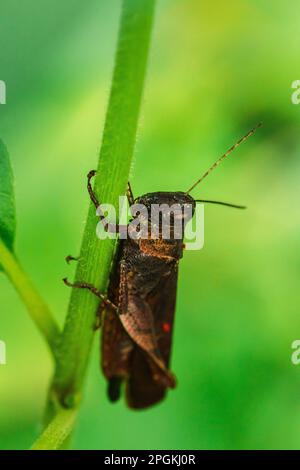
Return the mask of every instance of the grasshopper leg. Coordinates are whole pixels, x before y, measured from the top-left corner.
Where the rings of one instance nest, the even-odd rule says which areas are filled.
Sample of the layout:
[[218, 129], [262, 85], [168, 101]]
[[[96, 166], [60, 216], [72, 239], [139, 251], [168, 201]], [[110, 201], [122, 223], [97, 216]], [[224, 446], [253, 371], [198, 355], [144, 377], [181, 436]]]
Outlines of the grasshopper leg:
[[91, 182], [92, 178], [96, 175], [96, 170], [92, 170], [88, 173], [87, 178], [88, 182], [87, 183], [87, 187], [90, 198], [95, 207], [96, 207], [97, 213], [100, 219], [103, 224], [105, 231], [113, 233], [116, 233], [127, 232], [127, 225], [123, 226], [119, 225], [120, 224], [112, 225], [107, 222], [105, 217], [101, 209], [99, 200], [98, 199], [93, 190]]
[[96, 172], [96, 170], [92, 170], [88, 173], [87, 178], [88, 182], [87, 183], [87, 187], [90, 198], [95, 206], [97, 210], [100, 205], [100, 203], [97, 198], [93, 190], [91, 183], [91, 179], [95, 176]]
[[127, 184], [127, 194], [126, 192], [127, 196], [128, 202], [130, 206], [133, 205], [134, 205], [134, 198], [131, 186], [129, 182]]
[[114, 304], [94, 286], [91, 284], [84, 282], [80, 282], [70, 283], [67, 278], [64, 278], [63, 281], [66, 285], [70, 287], [82, 289], [86, 289], [90, 291], [99, 298], [100, 298], [105, 306], [115, 311], [118, 311], [118, 307]]

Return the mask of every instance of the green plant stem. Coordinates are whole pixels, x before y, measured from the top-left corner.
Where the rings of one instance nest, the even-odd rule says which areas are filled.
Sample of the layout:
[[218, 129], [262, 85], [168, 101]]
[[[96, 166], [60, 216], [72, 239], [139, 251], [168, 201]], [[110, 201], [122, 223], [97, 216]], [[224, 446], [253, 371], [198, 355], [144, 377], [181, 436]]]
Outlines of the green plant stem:
[[[155, 0], [124, 0], [123, 5], [112, 85], [108, 107], [98, 168], [94, 189], [99, 201], [111, 204], [117, 209], [119, 196], [125, 194], [133, 153], [147, 62]], [[91, 293], [84, 290], [73, 289], [64, 329], [58, 349], [56, 370], [49, 394], [50, 400], [48, 411], [51, 418], [55, 409], [55, 401], [64, 406], [74, 406], [79, 401], [94, 334], [95, 317], [99, 301]], [[75, 276], [76, 281], [84, 281], [94, 284], [102, 293], [106, 291], [115, 245], [115, 240], [99, 240], [96, 236], [96, 225], [99, 219], [96, 218], [95, 209], [91, 204], [84, 232], [80, 255]]]
[[31, 448], [31, 450], [45, 450], [49, 449], [54, 450], [58, 450], [62, 448], [70, 436], [73, 428], [76, 417], [77, 411], [74, 409], [60, 409], [56, 414], [54, 418], [45, 429], [41, 435], [36, 441]]
[[46, 340], [54, 356], [60, 333], [58, 326], [53, 318], [49, 309], [37, 291], [32, 283], [23, 270], [15, 257], [12, 253], [0, 239], [0, 263], [8, 277], [16, 289], [26, 306], [31, 317]]

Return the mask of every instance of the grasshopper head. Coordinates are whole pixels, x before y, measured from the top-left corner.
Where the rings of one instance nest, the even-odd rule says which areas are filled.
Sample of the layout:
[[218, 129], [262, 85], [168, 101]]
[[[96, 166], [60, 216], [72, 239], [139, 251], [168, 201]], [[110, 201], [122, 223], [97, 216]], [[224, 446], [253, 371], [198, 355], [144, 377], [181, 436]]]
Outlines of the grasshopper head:
[[185, 223], [192, 218], [195, 210], [196, 203], [192, 196], [183, 192], [154, 192], [145, 194], [139, 197], [135, 200], [135, 204], [142, 205], [147, 209], [150, 218], [152, 213], [158, 210], [161, 211], [163, 217], [169, 217], [173, 214], [173, 218], [184, 220]]

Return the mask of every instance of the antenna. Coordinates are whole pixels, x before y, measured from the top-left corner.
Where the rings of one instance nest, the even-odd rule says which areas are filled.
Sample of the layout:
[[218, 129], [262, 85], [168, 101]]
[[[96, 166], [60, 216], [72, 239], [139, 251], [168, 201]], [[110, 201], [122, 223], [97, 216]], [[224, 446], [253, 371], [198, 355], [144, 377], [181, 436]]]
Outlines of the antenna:
[[202, 200], [195, 200], [195, 202], [200, 202], [204, 203], [217, 204], [229, 207], [240, 209], [246, 209], [246, 206], [233, 204], [232, 203], [228, 203], [219, 201], [208, 200], [204, 200], [200, 199]]
[[224, 154], [202, 175], [200, 179], [198, 179], [186, 193], [187, 194], [188, 194], [205, 178], [226, 158], [228, 156], [239, 146], [243, 143], [250, 137], [254, 134], [256, 130], [262, 126], [262, 123], [259, 123], [245, 135], [236, 143]]

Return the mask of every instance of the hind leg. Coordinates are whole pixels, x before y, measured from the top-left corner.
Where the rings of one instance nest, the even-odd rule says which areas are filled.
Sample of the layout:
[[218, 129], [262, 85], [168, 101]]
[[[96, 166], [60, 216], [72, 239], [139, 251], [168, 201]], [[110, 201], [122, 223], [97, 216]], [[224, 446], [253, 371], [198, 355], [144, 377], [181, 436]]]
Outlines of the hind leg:
[[94, 286], [91, 284], [84, 282], [80, 282], [70, 283], [67, 278], [64, 278], [63, 281], [66, 285], [70, 287], [82, 289], [86, 289], [90, 291], [96, 296], [101, 299], [104, 305], [109, 308], [115, 311], [118, 311], [118, 307], [114, 304]]

